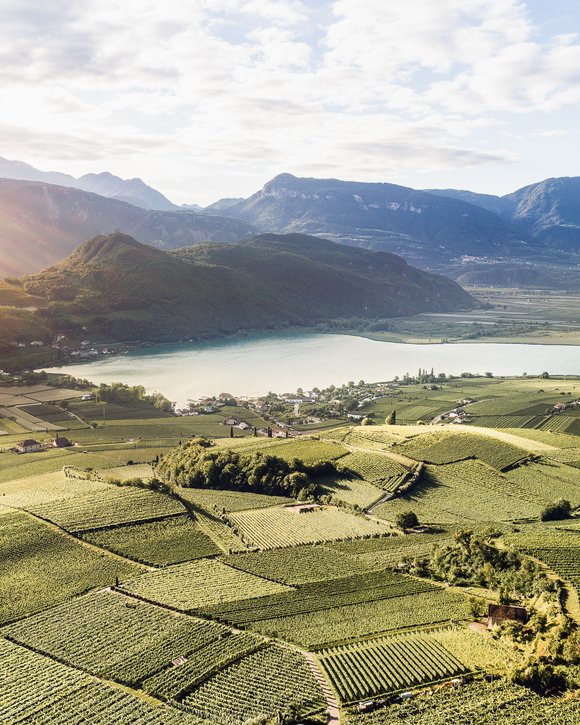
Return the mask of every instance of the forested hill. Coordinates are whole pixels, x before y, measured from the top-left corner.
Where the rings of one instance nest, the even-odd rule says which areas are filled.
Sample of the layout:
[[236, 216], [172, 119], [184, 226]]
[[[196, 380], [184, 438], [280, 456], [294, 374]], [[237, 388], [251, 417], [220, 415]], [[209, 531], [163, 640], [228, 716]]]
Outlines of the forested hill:
[[279, 329], [288, 326], [307, 326], [339, 318], [378, 319], [415, 314], [424, 311], [446, 311], [475, 307], [478, 303], [457, 284], [443, 277], [415, 269], [397, 256], [338, 245], [328, 241], [302, 235], [261, 235], [237, 244], [204, 244], [170, 253], [154, 249], [120, 233], [98, 236], [82, 245], [65, 261], [39, 274], [26, 277], [13, 284], [33, 297], [37, 313], [21, 311], [22, 315], [39, 315], [55, 332], [71, 324], [84, 324], [91, 336], [98, 335], [125, 340], [174, 340], [193, 337], [218, 336], [249, 330]]

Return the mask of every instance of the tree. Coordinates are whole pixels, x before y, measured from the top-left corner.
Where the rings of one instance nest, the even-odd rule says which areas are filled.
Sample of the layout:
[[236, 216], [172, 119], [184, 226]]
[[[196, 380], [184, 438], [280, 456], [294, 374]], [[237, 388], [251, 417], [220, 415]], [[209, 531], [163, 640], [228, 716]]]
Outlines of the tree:
[[389, 416], [388, 415], [384, 422], [388, 425], [395, 425], [396, 423], [396, 410], [393, 409]]
[[569, 518], [571, 514], [572, 509], [570, 501], [564, 499], [560, 499], [545, 507], [541, 513], [541, 520], [544, 521], [559, 520]]
[[397, 515], [395, 519], [395, 523], [398, 528], [403, 529], [408, 529], [413, 528], [419, 525], [419, 521], [417, 515], [411, 511], [403, 512]]

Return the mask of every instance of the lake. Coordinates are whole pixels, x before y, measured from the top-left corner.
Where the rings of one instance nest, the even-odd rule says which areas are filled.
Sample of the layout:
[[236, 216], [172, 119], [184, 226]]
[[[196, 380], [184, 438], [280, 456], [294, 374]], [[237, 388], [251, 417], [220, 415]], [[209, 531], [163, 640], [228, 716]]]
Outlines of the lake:
[[496, 375], [538, 374], [545, 370], [553, 374], [580, 375], [580, 347], [575, 346], [481, 343], [418, 345], [375, 341], [356, 336], [333, 334], [280, 334], [276, 335], [257, 335], [217, 342], [162, 345], [134, 350], [124, 355], [50, 369], [49, 372], [61, 372], [88, 379], [96, 383], [124, 382], [131, 385], [142, 384], [150, 391], [158, 390], [182, 407], [189, 398], [196, 399], [225, 392], [243, 396], [259, 396], [271, 391], [281, 393], [294, 391], [299, 387], [306, 389], [362, 380], [373, 382], [390, 380], [407, 372], [413, 376], [421, 367], [450, 374], [491, 372]]

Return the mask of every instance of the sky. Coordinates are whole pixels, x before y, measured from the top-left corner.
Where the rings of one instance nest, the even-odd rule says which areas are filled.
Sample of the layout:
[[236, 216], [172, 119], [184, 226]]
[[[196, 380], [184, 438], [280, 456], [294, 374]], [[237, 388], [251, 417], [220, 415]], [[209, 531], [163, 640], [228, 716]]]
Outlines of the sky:
[[78, 175], [106, 170], [125, 178], [140, 177], [175, 202], [208, 204], [223, 196], [249, 196], [277, 174], [397, 183], [418, 188], [463, 188], [500, 195], [547, 177], [580, 175], [580, 8], [575, 0], [187, 0], [50, 0], [0, 0], [0, 157], [22, 160], [39, 168]]

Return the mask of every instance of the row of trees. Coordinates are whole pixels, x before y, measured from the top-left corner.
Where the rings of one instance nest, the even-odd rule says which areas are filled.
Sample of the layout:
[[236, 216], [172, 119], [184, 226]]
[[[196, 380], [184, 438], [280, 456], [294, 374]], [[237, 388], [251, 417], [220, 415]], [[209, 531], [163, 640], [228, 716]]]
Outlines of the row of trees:
[[316, 481], [323, 477], [336, 476], [339, 470], [334, 462], [322, 461], [309, 465], [298, 459], [289, 461], [259, 452], [248, 454], [241, 454], [235, 451], [216, 447], [211, 441], [203, 438], [196, 438], [170, 452], [157, 466], [156, 473], [163, 481], [176, 486], [242, 491], [294, 497], [300, 500], [312, 500], [320, 494], [320, 486]]

